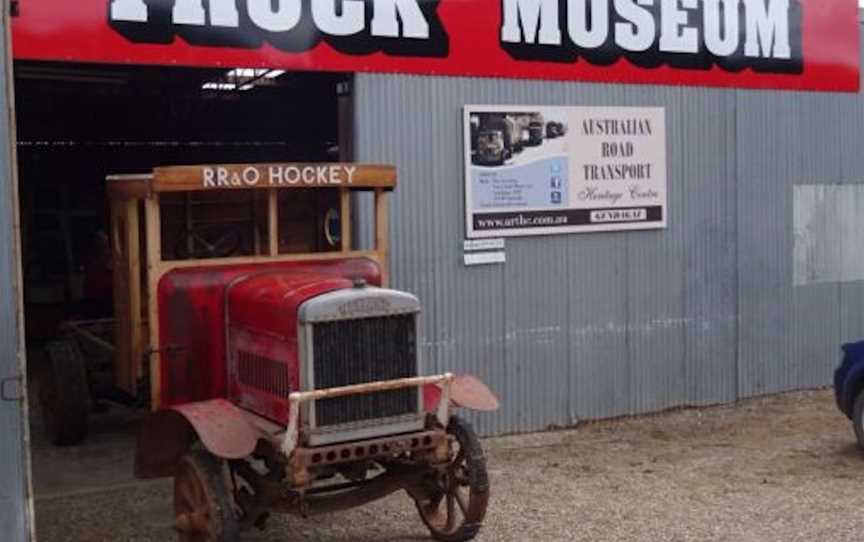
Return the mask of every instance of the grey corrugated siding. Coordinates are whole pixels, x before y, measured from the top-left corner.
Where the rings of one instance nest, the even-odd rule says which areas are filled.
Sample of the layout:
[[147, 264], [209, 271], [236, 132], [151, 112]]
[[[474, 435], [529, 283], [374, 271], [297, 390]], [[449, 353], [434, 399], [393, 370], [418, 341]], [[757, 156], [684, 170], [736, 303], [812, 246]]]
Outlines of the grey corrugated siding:
[[[592, 419], [657, 411], [674, 406], [722, 403], [750, 396], [829, 384], [841, 342], [864, 336], [864, 285], [858, 283], [793, 286], [793, 187], [797, 184], [864, 182], [864, 100], [858, 95], [382, 75], [356, 76], [356, 159], [396, 163], [401, 179], [392, 204], [393, 286], [417, 293], [425, 303], [425, 349], [430, 371], [452, 370], [477, 374], [501, 395], [503, 407], [498, 414], [473, 417], [484, 434], [534, 430]], [[571, 235], [507, 239], [507, 264], [467, 268], [461, 264], [464, 223], [462, 109], [465, 104], [631, 106], [662, 106], [667, 111], [669, 228], [661, 231]]]

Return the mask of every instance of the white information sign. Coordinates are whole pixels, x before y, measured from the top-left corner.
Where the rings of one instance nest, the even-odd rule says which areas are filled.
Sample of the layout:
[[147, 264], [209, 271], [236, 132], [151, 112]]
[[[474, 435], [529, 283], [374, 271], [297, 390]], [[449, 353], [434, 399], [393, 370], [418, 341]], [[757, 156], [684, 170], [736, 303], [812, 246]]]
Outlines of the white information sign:
[[502, 251], [498, 251], [494, 252], [486, 252], [464, 253], [464, 262], [465, 266], [483, 265], [505, 263], [506, 261], [506, 253]]
[[468, 106], [464, 110], [467, 238], [503, 237], [565, 233], [665, 228], [667, 223], [667, 185], [665, 111], [660, 108], [598, 107]]
[[473, 251], [496, 250], [501, 250], [505, 249], [505, 239], [501, 238], [491, 238], [487, 239], [464, 240], [464, 251], [469, 252]]

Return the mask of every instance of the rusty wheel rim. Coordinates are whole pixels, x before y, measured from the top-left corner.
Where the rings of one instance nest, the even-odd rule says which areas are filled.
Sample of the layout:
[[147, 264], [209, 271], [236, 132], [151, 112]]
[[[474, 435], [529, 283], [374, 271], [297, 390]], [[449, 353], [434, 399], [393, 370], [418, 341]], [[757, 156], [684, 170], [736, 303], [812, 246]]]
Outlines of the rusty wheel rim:
[[216, 536], [217, 530], [216, 520], [212, 513], [215, 503], [207, 487], [204, 476], [194, 464], [184, 461], [181, 465], [175, 478], [174, 497], [176, 527], [179, 542], [209, 542], [217, 540]]
[[455, 456], [449, 465], [431, 481], [433, 488], [430, 499], [417, 504], [426, 525], [436, 534], [444, 538], [459, 535], [466, 527], [480, 525], [485, 515], [489, 495], [487, 491], [479, 491], [471, 485], [472, 475], [472, 466], [466, 450], [458, 440], [454, 438], [451, 443]]

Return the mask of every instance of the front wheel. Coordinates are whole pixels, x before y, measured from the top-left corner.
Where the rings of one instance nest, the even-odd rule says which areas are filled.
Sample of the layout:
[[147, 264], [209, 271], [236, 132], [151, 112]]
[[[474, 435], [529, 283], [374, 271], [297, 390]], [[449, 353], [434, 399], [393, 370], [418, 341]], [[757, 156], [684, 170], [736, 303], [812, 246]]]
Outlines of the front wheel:
[[174, 484], [174, 501], [176, 525], [179, 542], [233, 542], [238, 539], [240, 527], [237, 514], [231, 494], [225, 462], [203, 450], [194, 450], [182, 458], [175, 475]]
[[452, 460], [441, 473], [437, 473], [427, 481], [429, 486], [427, 496], [415, 502], [422, 520], [434, 538], [444, 542], [458, 542], [471, 540], [478, 534], [487, 510], [490, 491], [485, 457], [479, 440], [472, 426], [461, 418], [453, 416], [446, 431], [452, 438]]

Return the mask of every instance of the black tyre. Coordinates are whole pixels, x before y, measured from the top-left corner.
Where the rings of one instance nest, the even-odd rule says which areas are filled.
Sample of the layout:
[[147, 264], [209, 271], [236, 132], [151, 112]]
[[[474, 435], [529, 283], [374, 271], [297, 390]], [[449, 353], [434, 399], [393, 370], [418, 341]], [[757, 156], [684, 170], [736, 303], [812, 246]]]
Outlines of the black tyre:
[[447, 432], [454, 437], [453, 448], [453, 459], [442, 474], [433, 476], [428, 482], [427, 498], [415, 502], [421, 518], [434, 538], [443, 542], [459, 542], [471, 540], [477, 536], [486, 513], [490, 492], [486, 461], [479, 439], [471, 425], [455, 415], [450, 421]]
[[174, 478], [174, 502], [176, 525], [179, 542], [234, 542], [238, 540], [240, 531], [237, 511], [232, 497], [227, 468], [224, 461], [203, 450], [193, 450], [182, 458]]
[[864, 389], [858, 393], [858, 394], [855, 400], [853, 408], [853, 426], [857, 442], [860, 448], [864, 451]]
[[46, 429], [53, 443], [58, 446], [69, 446], [81, 443], [87, 437], [90, 408], [91, 410], [86, 362], [75, 342], [71, 340], [62, 340], [49, 343], [45, 348], [48, 360], [48, 364], [40, 379], [39, 388], [40, 405]]

